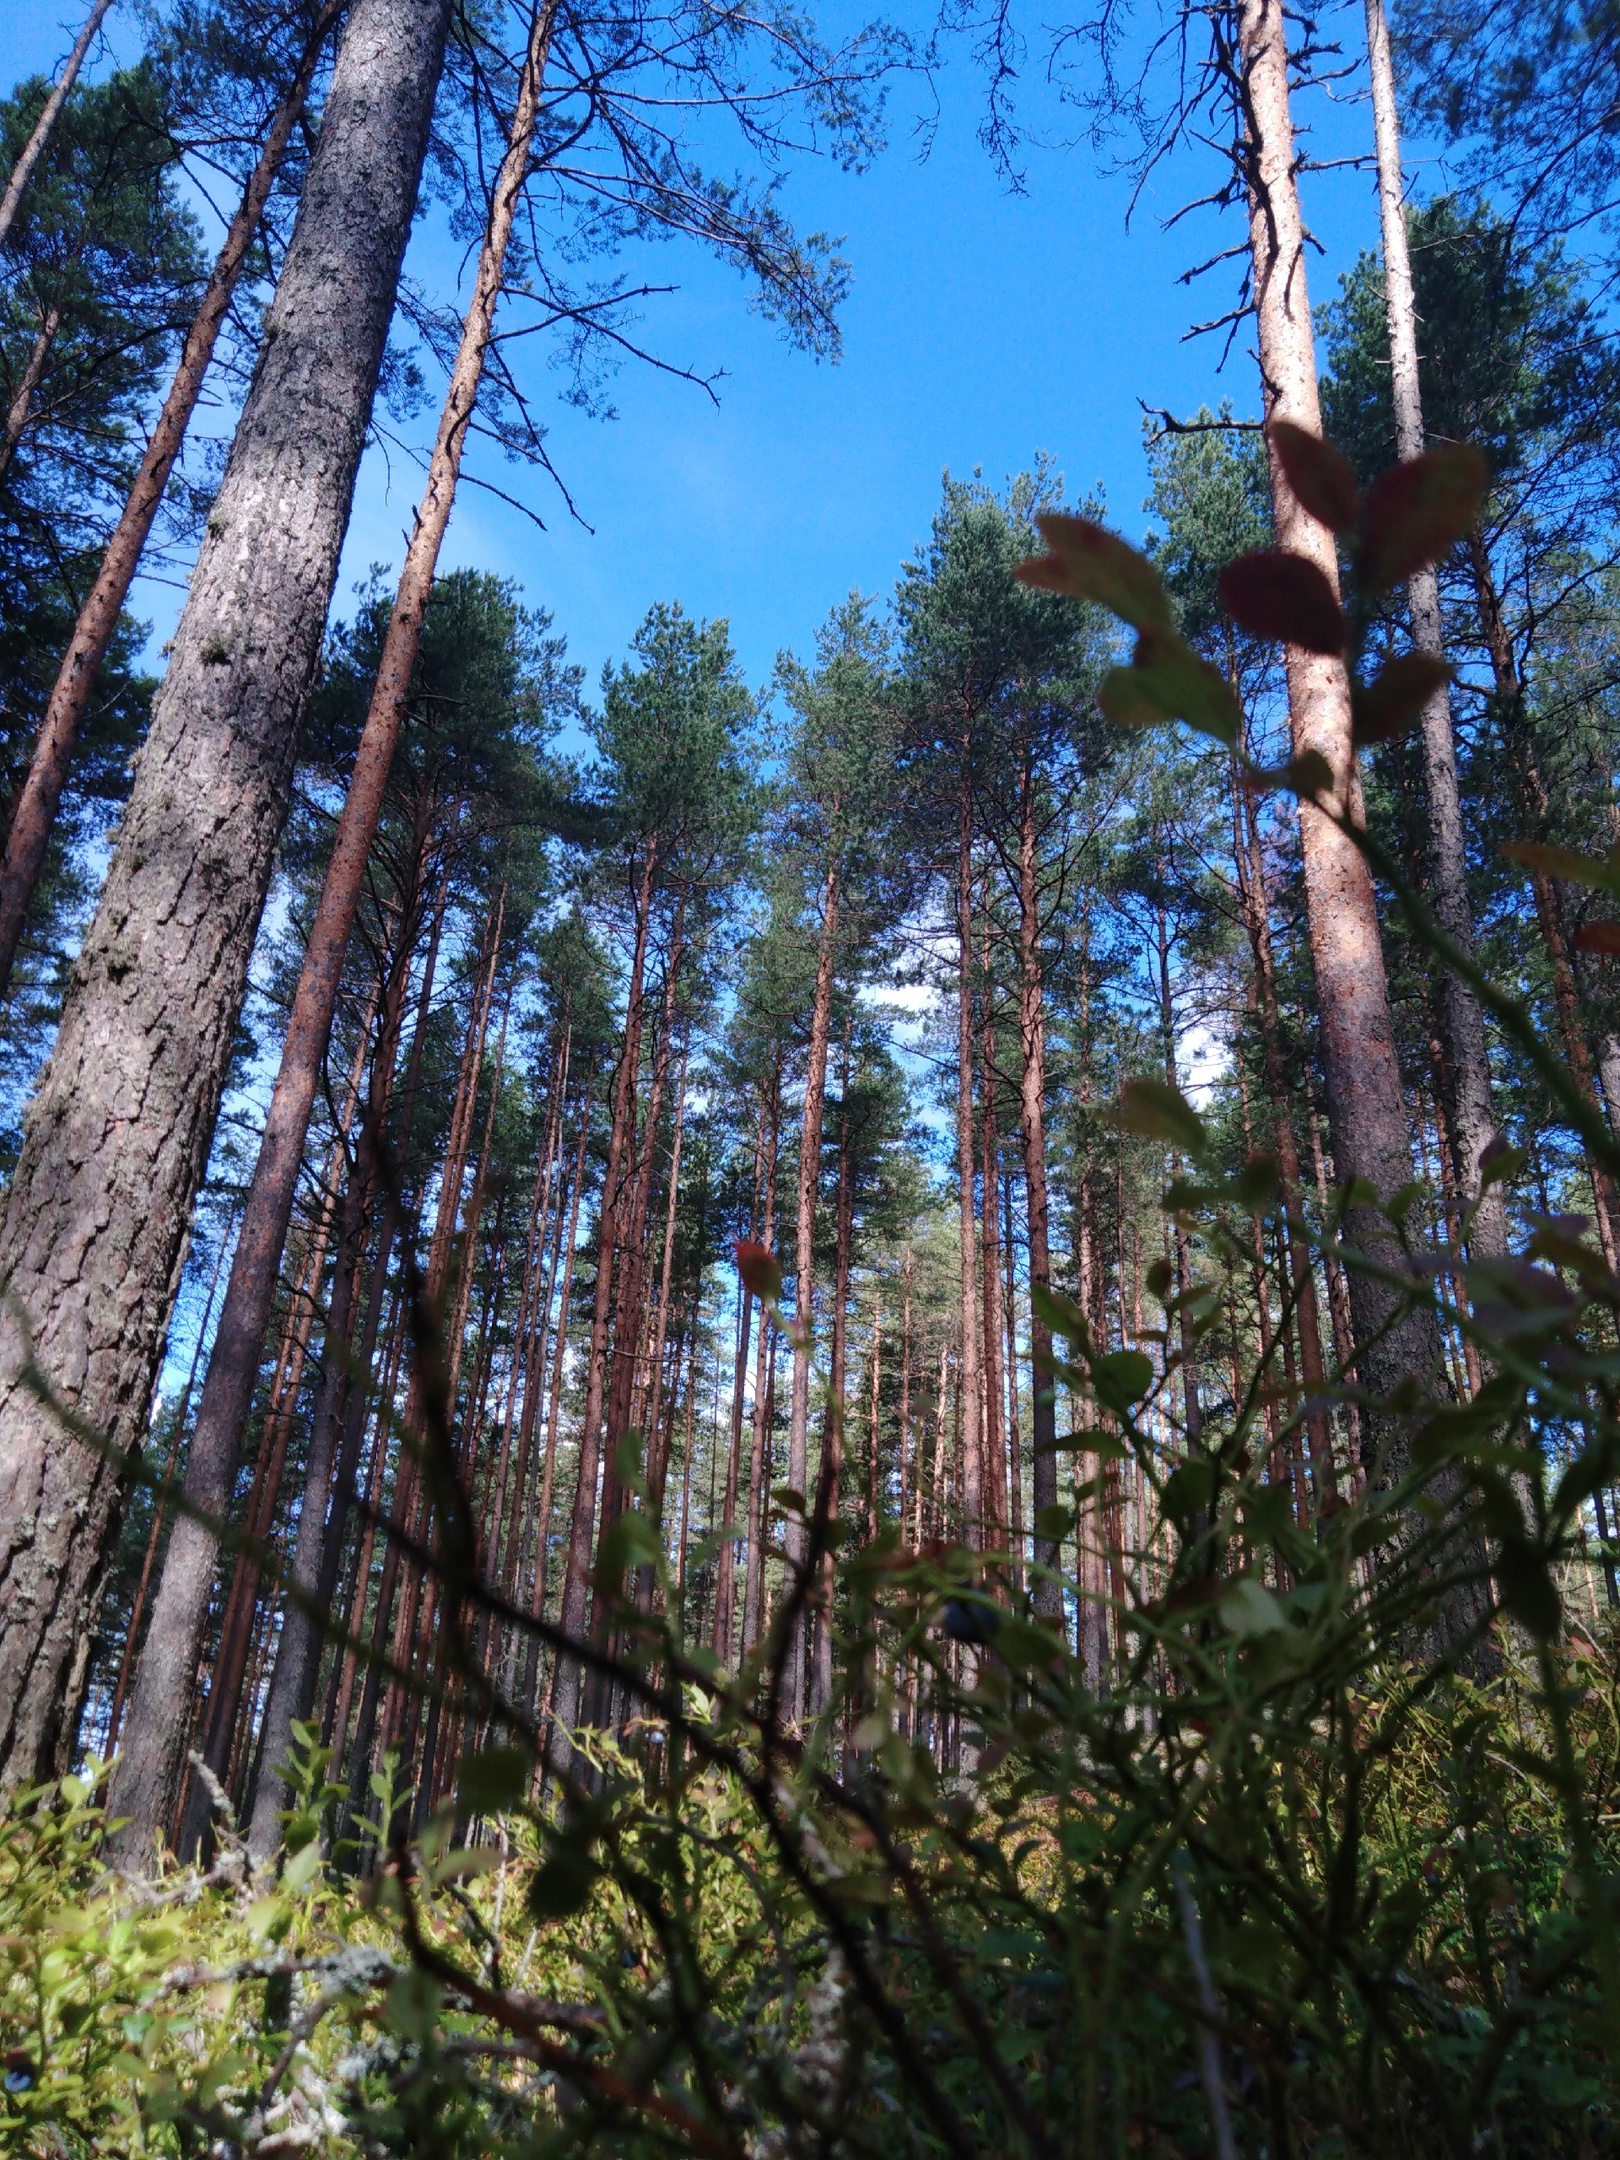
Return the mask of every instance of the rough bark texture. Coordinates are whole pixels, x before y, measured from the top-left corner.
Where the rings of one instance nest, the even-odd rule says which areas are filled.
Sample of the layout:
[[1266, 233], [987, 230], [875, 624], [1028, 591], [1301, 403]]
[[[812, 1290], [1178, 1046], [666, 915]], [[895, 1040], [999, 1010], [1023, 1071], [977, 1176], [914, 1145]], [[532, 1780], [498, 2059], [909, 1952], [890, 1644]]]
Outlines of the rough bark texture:
[[[1392, 392], [1398, 454], [1403, 461], [1418, 458], [1425, 448], [1417, 340], [1416, 310], [1407, 234], [1397, 109], [1389, 30], [1383, 0], [1365, 0], [1375, 132]], [[1495, 1135], [1482, 1009], [1469, 986], [1449, 968], [1441, 974], [1442, 1013], [1450, 1066], [1452, 1115], [1467, 1205], [1477, 1204], [1470, 1241], [1481, 1252], [1498, 1255], [1506, 1251], [1507, 1231], [1501, 1185], [1480, 1189], [1480, 1158]], [[1421, 722], [1432, 899], [1436, 917], [1457, 947], [1472, 956], [1474, 944], [1456, 756], [1448, 691], [1443, 685], [1425, 705]], [[1421, 652], [1444, 658], [1438, 583], [1432, 567], [1415, 572], [1407, 585], [1414, 645]]]
[[[1374, 890], [1364, 857], [1328, 811], [1358, 822], [1363, 809], [1352, 741], [1349, 681], [1342, 659], [1288, 647], [1286, 665], [1293, 748], [1322, 757], [1332, 778], [1327, 802], [1301, 801], [1300, 820], [1309, 932], [1318, 994], [1325, 1076], [1336, 1173], [1340, 1180], [1366, 1179], [1381, 1196], [1395, 1192], [1411, 1175], [1410, 1135], [1393, 1034]], [[1251, 242], [1265, 414], [1320, 434], [1321, 420], [1288, 90], [1286, 29], [1281, 0], [1239, 0], [1239, 36], [1247, 88]], [[1353, 1273], [1352, 1301], [1363, 1383], [1385, 1395], [1409, 1374], [1432, 1386], [1439, 1371], [1440, 1345], [1432, 1314], [1420, 1308], [1387, 1328], [1398, 1294], [1362, 1269]], [[1273, 453], [1271, 475], [1277, 543], [1309, 559], [1338, 591], [1334, 536], [1300, 505]], [[1351, 1245], [1397, 1257], [1387, 1224], [1370, 1209], [1360, 1209], [1348, 1224]], [[1384, 1431], [1392, 1472], [1400, 1468], [1399, 1437]]]
[[[193, 1199], [207, 1157], [251, 952], [288, 803], [298, 727], [315, 668], [412, 213], [449, 14], [448, 0], [359, 0], [350, 19], [257, 369], [206, 534], [97, 915], [73, 971], [56, 1048], [36, 1095], [0, 1233], [0, 1271], [11, 1293], [0, 1394], [0, 1786], [27, 1783], [62, 1766], [71, 1748], [93, 1624], [128, 1461], [136, 1450], [174, 1296]], [[110, 1453], [65, 1434], [25, 1373], [20, 1316], [48, 1384], [108, 1445]]]
[[7, 991], [27, 912], [42, 868], [80, 727], [197, 402], [241, 269], [258, 228], [294, 128], [303, 112], [321, 54], [343, 8], [344, 0], [326, 0], [271, 124], [185, 340], [173, 378], [93, 585], [78, 613], [15, 807], [0, 874], [0, 997]]

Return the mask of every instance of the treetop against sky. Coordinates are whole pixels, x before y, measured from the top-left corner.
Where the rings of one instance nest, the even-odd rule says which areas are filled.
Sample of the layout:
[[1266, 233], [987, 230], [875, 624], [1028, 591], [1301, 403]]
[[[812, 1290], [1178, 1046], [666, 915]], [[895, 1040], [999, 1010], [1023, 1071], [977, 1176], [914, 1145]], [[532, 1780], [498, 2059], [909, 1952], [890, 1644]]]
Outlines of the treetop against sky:
[[[838, 363], [813, 361], [757, 315], [736, 272], [679, 239], [628, 252], [632, 279], [675, 288], [640, 303], [636, 333], [665, 360], [713, 382], [713, 391], [629, 360], [605, 385], [606, 419], [569, 406], [543, 339], [512, 351], [578, 518], [544, 476], [509, 465], [488, 442], [474, 446], [468, 469], [539, 515], [547, 528], [477, 486], [462, 488], [441, 562], [510, 575], [555, 615], [593, 690], [603, 662], [620, 656], [652, 601], [677, 597], [695, 615], [726, 618], [747, 677], [763, 685], [780, 648], [806, 651], [829, 604], [852, 587], [882, 593], [926, 529], [943, 470], [999, 483], [1047, 451], [1076, 496], [1096, 490], [1125, 530], [1141, 531], [1147, 477], [1141, 442], [1143, 405], [1184, 414], [1228, 394], [1240, 417], [1256, 411], [1254, 364], [1244, 330], [1217, 373], [1224, 334], [1183, 342], [1188, 326], [1230, 305], [1225, 271], [1185, 289], [1180, 274], [1231, 237], [1205, 212], [1165, 233], [1161, 222], [1202, 188], [1193, 160], [1171, 161], [1144, 190], [1128, 229], [1129, 184], [1106, 176], [1079, 136], [1080, 118], [1044, 91], [1033, 51], [1024, 93], [1039, 139], [1022, 152], [1023, 192], [1005, 186], [977, 140], [984, 86], [962, 43], [946, 41], [933, 74], [897, 77], [889, 93], [889, 146], [866, 173], [846, 174], [824, 159], [796, 160], [783, 199], [800, 231], [831, 234], [853, 269]], [[439, 393], [431, 368], [421, 409], [367, 451], [334, 604], [343, 615], [373, 565], [399, 563]], [[1308, 175], [1308, 214], [1326, 259], [1314, 272], [1320, 300], [1378, 235], [1372, 174], [1350, 166]], [[1371, 119], [1354, 81], [1299, 101], [1313, 158], [1334, 161], [1370, 151]], [[73, 35], [67, 13], [11, 9], [0, 29], [0, 81], [52, 70]], [[469, 269], [438, 208], [419, 218], [405, 275], [443, 301]], [[143, 580], [135, 604], [162, 643], [183, 597], [173, 583]], [[138, 26], [113, 12], [91, 79], [137, 49]], [[1444, 167], [1420, 139], [1408, 144], [1407, 165], [1419, 193], [1445, 185]], [[198, 416], [197, 435], [227, 439], [232, 415], [219, 407]], [[920, 44], [933, 32], [932, 12], [894, 11]]]

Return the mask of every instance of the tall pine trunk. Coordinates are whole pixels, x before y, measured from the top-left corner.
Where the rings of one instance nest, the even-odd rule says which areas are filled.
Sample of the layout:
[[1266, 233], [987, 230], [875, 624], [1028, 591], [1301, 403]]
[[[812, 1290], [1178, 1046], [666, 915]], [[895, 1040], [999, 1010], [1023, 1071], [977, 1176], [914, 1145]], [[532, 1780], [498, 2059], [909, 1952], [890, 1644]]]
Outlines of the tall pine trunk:
[[[576, 1481], [561, 1602], [560, 1627], [570, 1637], [582, 1639], [586, 1620], [590, 1569], [594, 1540], [609, 1329], [627, 1146], [634, 1142], [634, 1092], [640, 1064], [644, 972], [657, 864], [656, 845], [647, 843], [635, 897], [633, 955], [628, 988], [625, 1033], [615, 1079], [608, 1149], [599, 1214], [597, 1269], [587, 1361], [585, 1399], [579, 1430]], [[583, 1675], [577, 1658], [562, 1656], [553, 1673], [552, 1766], [562, 1775], [571, 1757], [570, 1731], [579, 1721]]]
[[[37, 1091], [0, 1230], [0, 1268], [13, 1298], [0, 1398], [0, 1786], [25, 1784], [67, 1766], [100, 1594], [173, 1303], [193, 1201], [208, 1155], [252, 950], [288, 805], [299, 727], [314, 674], [417, 190], [447, 30], [450, 0], [355, 0], [256, 369], [201, 548], [97, 913], [75, 964], [54, 1051]], [[106, 1451], [68, 1437], [23, 1370], [22, 1329], [50, 1386], [106, 1443]]]
[[[1417, 318], [1406, 222], [1399, 127], [1389, 28], [1383, 0], [1365, 0], [1396, 439], [1400, 460], [1416, 460], [1425, 450], [1417, 338]], [[1466, 1204], [1477, 1203], [1470, 1240], [1478, 1251], [1499, 1255], [1506, 1251], [1507, 1227], [1501, 1184], [1480, 1189], [1480, 1161], [1495, 1134], [1483, 1013], [1470, 986], [1450, 968], [1440, 979], [1443, 1023], [1450, 1066], [1451, 1103]], [[1475, 943], [1449, 691], [1443, 683], [1423, 708], [1420, 730], [1425, 786], [1432, 903], [1436, 917], [1455, 945], [1472, 957]], [[1413, 572], [1407, 587], [1415, 649], [1444, 659], [1438, 580], [1432, 566]]]
[[[796, 1312], [789, 1441], [788, 1485], [807, 1504], [809, 1395], [811, 1334], [814, 1320], [814, 1238], [824, 1109], [826, 1068], [840, 906], [840, 884], [837, 861], [830, 861], [824, 879], [816, 977], [802, 1115], [796, 1202], [795, 1290]], [[786, 1713], [794, 1725], [803, 1721], [806, 1689], [804, 1612], [801, 1608], [789, 1652]], [[800, 1512], [786, 1518], [786, 1547], [790, 1568], [802, 1571], [806, 1555], [806, 1516]]]
[[159, 507], [179, 455], [245, 260], [253, 243], [292, 134], [302, 115], [319, 61], [345, 0], [328, 0], [312, 26], [293, 76], [269, 124], [259, 156], [215, 262], [181, 351], [171, 383], [90, 591], [82, 603], [44, 715], [27, 774], [18, 793], [0, 872], [0, 998], [7, 991], [27, 912], [44, 863], [52, 829], [81, 726]]
[[959, 1195], [958, 1214], [961, 1326], [962, 1481], [957, 1495], [963, 1541], [977, 1549], [983, 1545], [981, 1406], [982, 1389], [978, 1316], [979, 1302], [974, 1184], [972, 862], [972, 821], [968, 742], [963, 742], [961, 756], [955, 903], [958, 956], [957, 1129]]
[[[447, 526], [499, 296], [506, 252], [532, 145], [551, 20], [549, 5], [535, 15], [514, 114], [426, 482], [379, 660], [377, 677], [300, 974], [188, 1460], [188, 1481], [198, 1506], [218, 1516], [229, 1493], [336, 1003], [370, 852], [378, 829], [397, 740], [407, 708], [439, 549]], [[150, 1836], [178, 1767], [183, 1736], [170, 1734], [175, 1679], [194, 1665], [214, 1566], [214, 1540], [195, 1517], [177, 1526], [153, 1619], [153, 1642], [164, 1650], [140, 1736], [115, 1775], [120, 1812], [132, 1817], [125, 1838]]]
[[33, 172], [48, 145], [61, 110], [73, 86], [91, 44], [113, 0], [96, 0], [44, 103], [39, 116], [13, 168], [0, 201], [0, 245], [4, 244]]
[[[1352, 739], [1349, 679], [1342, 659], [1288, 646], [1285, 659], [1294, 752], [1318, 754], [1331, 776], [1326, 805], [1302, 799], [1299, 809], [1307, 913], [1321, 1024], [1322, 1051], [1336, 1171], [1340, 1181], [1365, 1180], [1385, 1198], [1411, 1177], [1410, 1133], [1395, 1044], [1373, 882], [1361, 851], [1328, 812], [1358, 824], [1364, 813]], [[1237, 18], [1243, 74], [1253, 278], [1265, 415], [1320, 435], [1321, 419], [1289, 96], [1286, 22], [1281, 0], [1237, 0]], [[1376, 1396], [1389, 1396], [1409, 1377], [1428, 1389], [1438, 1384], [1441, 1346], [1432, 1312], [1422, 1306], [1398, 1315], [1399, 1291], [1359, 1268], [1350, 1285], [1361, 1382]], [[1334, 536], [1299, 503], [1272, 451], [1271, 488], [1277, 544], [1310, 560], [1338, 592], [1338, 567]], [[1349, 1215], [1349, 1238], [1379, 1262], [1402, 1264], [1388, 1221], [1364, 1206]], [[1385, 1420], [1372, 1420], [1367, 1433], [1387, 1450], [1386, 1476], [1403, 1471], [1406, 1439]]]
[[[1038, 1307], [1051, 1282], [1045, 1128], [1045, 1034], [1036, 849], [1035, 791], [1032, 753], [1027, 741], [1021, 749], [1019, 806], [1019, 1025], [1021, 1056], [1020, 1123], [1026, 1196], [1031, 1310], [1031, 1361], [1032, 1501], [1036, 1520], [1058, 1502], [1055, 1383], [1043, 1368], [1052, 1355], [1052, 1335]], [[1037, 1529], [1034, 1551], [1034, 1605], [1040, 1617], [1051, 1620], [1061, 1618], [1061, 1585], [1056, 1576], [1059, 1554], [1058, 1539]]]
[[[770, 1466], [767, 1461], [774, 1376], [775, 1328], [762, 1316], [756, 1350], [750, 1450], [749, 1521], [743, 1625], [743, 1650], [746, 1655], [764, 1632], [764, 1573], [766, 1540], [768, 1535]], [[781, 1103], [781, 1066], [779, 1058], [772, 1067], [763, 1186], [764, 1201], [760, 1240], [768, 1251], [773, 1250], [776, 1187]]]

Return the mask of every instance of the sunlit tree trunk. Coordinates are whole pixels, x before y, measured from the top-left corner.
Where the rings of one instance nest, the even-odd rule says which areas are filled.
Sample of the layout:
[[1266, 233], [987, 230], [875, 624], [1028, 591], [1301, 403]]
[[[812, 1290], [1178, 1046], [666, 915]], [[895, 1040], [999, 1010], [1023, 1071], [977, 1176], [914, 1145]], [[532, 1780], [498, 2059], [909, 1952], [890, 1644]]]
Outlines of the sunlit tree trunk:
[[[1492, 666], [1495, 695], [1510, 762], [1516, 770], [1527, 807], [1541, 822], [1549, 815], [1550, 803], [1525, 730], [1523, 690], [1517, 661], [1483, 536], [1477, 530], [1469, 540], [1469, 557], [1482, 630]], [[1600, 1108], [1592, 1054], [1581, 1010], [1568, 940], [1554, 882], [1543, 869], [1528, 871], [1538, 922], [1550, 961], [1555, 1005], [1572, 1078], [1591, 1105]], [[1605, 1169], [1588, 1162], [1596, 1220], [1607, 1263], [1612, 1271], [1620, 1260], [1620, 1200]]]
[[1331, 1511], [1339, 1502], [1328, 1412], [1322, 1405], [1325, 1376], [1316, 1285], [1303, 1210], [1300, 1161], [1286, 1082], [1270, 920], [1270, 903], [1253, 797], [1242, 786], [1234, 760], [1233, 775], [1234, 853], [1241, 905], [1254, 968], [1255, 991], [1266, 1091], [1271, 1106], [1273, 1138], [1282, 1190], [1282, 1206], [1290, 1261], [1289, 1274], [1306, 1399], [1318, 1406], [1308, 1410], [1306, 1422], [1317, 1511]]
[[982, 1397], [979, 1327], [979, 1299], [973, 1122], [974, 1027], [973, 1022], [972, 812], [967, 743], [963, 743], [958, 816], [958, 853], [955, 902], [958, 955], [957, 1127], [958, 1217], [962, 1342], [959, 1380], [962, 1409], [962, 1482], [958, 1491], [962, 1536], [969, 1545], [982, 1549], [984, 1539], [980, 1410]]
[[[1358, 824], [1364, 813], [1352, 739], [1349, 681], [1343, 659], [1288, 646], [1285, 657], [1294, 752], [1320, 756], [1332, 778], [1324, 801], [1302, 800], [1299, 809], [1306, 902], [1321, 1024], [1322, 1053], [1337, 1175], [1342, 1181], [1365, 1180], [1383, 1197], [1410, 1179], [1410, 1135], [1394, 1039], [1373, 883], [1362, 853], [1329, 813]], [[1321, 419], [1289, 96], [1286, 22], [1281, 0], [1237, 0], [1256, 319], [1266, 417], [1321, 434]], [[1391, 1396], [1404, 1379], [1439, 1385], [1439, 1337], [1433, 1314], [1423, 1306], [1398, 1314], [1399, 1291], [1358, 1268], [1351, 1283], [1360, 1377], [1375, 1396]], [[1311, 561], [1337, 592], [1338, 568], [1334, 537], [1297, 500], [1273, 451], [1270, 482], [1277, 543]], [[1349, 1235], [1368, 1255], [1401, 1264], [1388, 1223], [1371, 1208], [1360, 1208], [1350, 1214]], [[1369, 1434], [1385, 1450], [1385, 1475], [1399, 1475], [1405, 1464], [1405, 1432], [1384, 1417]]]
[[[1384, 0], [1365, 0], [1391, 367], [1391, 390], [1399, 458], [1416, 459], [1425, 450], [1414, 290], [1409, 251], [1395, 82]], [[1482, 1253], [1506, 1252], [1506, 1219], [1500, 1183], [1481, 1192], [1480, 1161], [1495, 1134], [1484, 1020], [1473, 990], [1451, 969], [1443, 969], [1440, 988], [1451, 1079], [1451, 1101], [1466, 1203], [1478, 1202], [1469, 1240]], [[1459, 784], [1448, 689], [1442, 685], [1423, 708], [1421, 728], [1432, 904], [1437, 919], [1455, 945], [1471, 957], [1474, 945]], [[1432, 566], [1414, 571], [1407, 585], [1414, 646], [1422, 653], [1445, 657], [1438, 583]]]

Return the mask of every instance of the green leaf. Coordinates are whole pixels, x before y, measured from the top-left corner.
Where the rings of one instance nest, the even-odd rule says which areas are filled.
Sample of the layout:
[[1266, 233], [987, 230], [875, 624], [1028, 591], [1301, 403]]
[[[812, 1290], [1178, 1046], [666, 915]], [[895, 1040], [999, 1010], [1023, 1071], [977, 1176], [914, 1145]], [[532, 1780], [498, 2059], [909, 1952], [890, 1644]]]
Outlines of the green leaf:
[[1547, 1641], [1557, 1634], [1561, 1620], [1561, 1602], [1541, 1554], [1527, 1541], [1513, 1536], [1502, 1540], [1493, 1569], [1504, 1609], [1536, 1640]]
[[1336, 445], [1285, 420], [1273, 420], [1264, 431], [1294, 495], [1311, 516], [1337, 533], [1351, 533], [1360, 521], [1362, 507], [1360, 490], [1350, 463]]
[[1620, 848], [1601, 861], [1554, 844], [1518, 841], [1500, 843], [1499, 851], [1503, 856], [1531, 872], [1578, 884], [1590, 889], [1620, 893]]
[[408, 2038], [422, 2043], [430, 2038], [439, 2013], [440, 1991], [430, 1976], [414, 1967], [396, 1975], [389, 1985], [387, 1999], [389, 2017], [394, 2026]]
[[1218, 577], [1220, 601], [1234, 620], [1251, 635], [1321, 654], [1341, 654], [1348, 644], [1348, 629], [1330, 580], [1316, 564], [1288, 550], [1270, 549], [1247, 554], [1226, 565]]
[[1103, 1460], [1123, 1460], [1129, 1456], [1130, 1450], [1117, 1435], [1098, 1428], [1087, 1428], [1055, 1437], [1050, 1446], [1055, 1453], [1091, 1452]]
[[1185, 1529], [1199, 1513], [1208, 1508], [1213, 1497], [1216, 1478], [1216, 1465], [1206, 1457], [1195, 1457], [1182, 1464], [1166, 1482], [1163, 1497], [1164, 1511]]
[[533, 1767], [531, 1755], [521, 1747], [506, 1745], [490, 1747], [462, 1761], [457, 1772], [458, 1808], [466, 1815], [496, 1815], [520, 1806], [527, 1794]]
[[1130, 666], [1119, 666], [1109, 670], [1098, 691], [1100, 706], [1106, 718], [1120, 727], [1146, 729], [1167, 724], [1174, 720], [1174, 713], [1156, 700], [1152, 692], [1152, 684], [1145, 672]]
[[655, 1563], [661, 1551], [657, 1530], [650, 1520], [636, 1509], [626, 1508], [602, 1539], [598, 1555], [597, 1577], [600, 1582], [617, 1586], [631, 1566]]
[[1227, 681], [1173, 632], [1148, 629], [1140, 634], [1130, 672], [1143, 694], [1169, 718], [1184, 720], [1191, 727], [1231, 747], [1238, 741], [1242, 719], [1234, 695]]
[[1234, 1196], [1239, 1204], [1252, 1213], [1265, 1213], [1274, 1205], [1281, 1192], [1281, 1173], [1276, 1157], [1266, 1153], [1257, 1153], [1250, 1156], [1232, 1183]]
[[1147, 1078], [1130, 1079], [1122, 1088], [1117, 1111], [1118, 1123], [1125, 1129], [1142, 1137], [1165, 1140], [1191, 1156], [1200, 1157], [1207, 1151], [1208, 1137], [1202, 1120], [1180, 1092], [1163, 1082]]
[[[1154, 1379], [1154, 1364], [1144, 1352], [1126, 1349], [1113, 1352], [1094, 1363], [1091, 1376], [1098, 1399], [1108, 1408], [1124, 1415], [1151, 1390]], [[1099, 1444], [1113, 1437], [1102, 1432], [1088, 1437], [1088, 1442], [1100, 1456], [1112, 1452]], [[1127, 1451], [1123, 1444], [1115, 1440], [1112, 1445], [1122, 1457]]]
[[1073, 1509], [1060, 1503], [1042, 1507], [1036, 1511], [1034, 1521], [1035, 1530], [1040, 1537], [1059, 1542], [1070, 1533], [1075, 1519]]
[[1275, 1632], [1287, 1625], [1286, 1613], [1274, 1594], [1255, 1577], [1246, 1576], [1233, 1583], [1219, 1601], [1217, 1608], [1219, 1618], [1229, 1632], [1241, 1638], [1251, 1638]]
[[586, 1852], [576, 1843], [560, 1843], [531, 1877], [527, 1893], [527, 1904], [530, 1915], [537, 1921], [567, 1918], [582, 1909], [590, 1898], [599, 1870]]
[[640, 1491], [642, 1484], [642, 1464], [643, 1436], [639, 1429], [632, 1427], [625, 1431], [616, 1445], [614, 1459], [615, 1472], [620, 1484], [629, 1490]]
[[1369, 489], [1362, 517], [1357, 558], [1359, 578], [1370, 593], [1380, 595], [1406, 580], [1415, 569], [1438, 562], [1478, 521], [1489, 474], [1484, 456], [1470, 444], [1445, 444], [1385, 470]]
[[1026, 1669], [1045, 1669], [1064, 1656], [1065, 1644], [1055, 1632], [1032, 1622], [1014, 1619], [1005, 1621], [995, 1632], [993, 1647], [997, 1655], [1011, 1667]]
[[1480, 1182], [1482, 1191], [1500, 1181], [1510, 1181], [1518, 1175], [1528, 1159], [1527, 1150], [1509, 1145], [1499, 1135], [1485, 1149], [1480, 1158]]
[[300, 1848], [287, 1862], [281, 1877], [281, 1889], [288, 1894], [294, 1893], [310, 1883], [320, 1870], [322, 1857], [318, 1841], [312, 1840]]
[[1442, 658], [1414, 651], [1390, 659], [1370, 685], [1353, 691], [1353, 737], [1357, 748], [1383, 743], [1405, 732], [1417, 722], [1433, 696], [1450, 680], [1452, 671]]
[[1086, 1316], [1075, 1301], [1046, 1284], [1037, 1282], [1031, 1285], [1031, 1299], [1035, 1314], [1054, 1335], [1059, 1335], [1070, 1341], [1084, 1342], [1090, 1340], [1090, 1327]]
[[1023, 583], [1100, 605], [1138, 630], [1152, 626], [1170, 629], [1173, 621], [1170, 606], [1157, 571], [1145, 556], [1094, 522], [1071, 514], [1047, 513], [1036, 516], [1037, 526], [1051, 553], [1019, 564], [1016, 574]]

